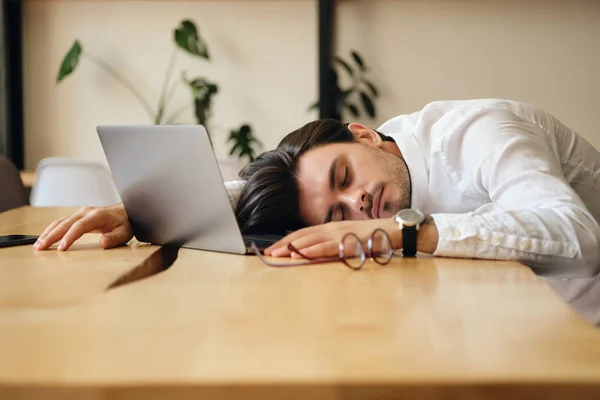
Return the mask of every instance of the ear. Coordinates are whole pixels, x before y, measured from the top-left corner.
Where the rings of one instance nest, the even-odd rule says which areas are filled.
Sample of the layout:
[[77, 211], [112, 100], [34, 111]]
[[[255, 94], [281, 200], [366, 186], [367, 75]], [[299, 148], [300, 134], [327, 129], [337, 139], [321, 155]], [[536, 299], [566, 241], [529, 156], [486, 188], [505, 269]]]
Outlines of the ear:
[[361, 124], [357, 123], [349, 123], [348, 128], [357, 140], [378, 147], [380, 147], [383, 142], [380, 136], [376, 131]]

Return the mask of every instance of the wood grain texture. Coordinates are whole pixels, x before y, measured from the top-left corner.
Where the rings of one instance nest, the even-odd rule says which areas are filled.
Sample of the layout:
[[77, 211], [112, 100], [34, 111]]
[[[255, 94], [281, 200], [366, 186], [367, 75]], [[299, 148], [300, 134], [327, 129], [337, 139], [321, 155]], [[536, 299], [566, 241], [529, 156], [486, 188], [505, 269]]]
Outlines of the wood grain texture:
[[[159, 248], [133, 241], [131, 246], [117, 248], [110, 251], [103, 250], [99, 245], [100, 235], [91, 233], [78, 241], [69, 252], [48, 251], [38, 252], [34, 251], [31, 245], [0, 249], [0, 310], [37, 307], [42, 308], [50, 308], [71, 305], [90, 299], [102, 293], [121, 276], [140, 264]], [[13, 234], [26, 234], [39, 235], [52, 220], [74, 213], [78, 208], [41, 208], [23, 207], [0, 214], [0, 235]]]
[[[570, 394], [593, 399], [600, 391], [600, 332], [573, 312], [529, 269], [517, 263], [434, 258], [396, 259], [385, 268], [369, 262], [362, 271], [352, 271], [340, 264], [278, 269], [263, 266], [258, 258], [182, 249], [171, 267], [149, 277], [107, 290], [108, 286], [156, 252], [157, 246], [136, 244], [112, 250], [101, 250], [94, 234], [78, 242], [73, 251], [35, 253], [30, 246], [0, 249], [0, 355], [0, 398], [45, 398], [50, 395], [63, 395], [67, 398], [127, 399], [182, 398], [309, 398], [313, 399], [366, 398], [494, 398], [542, 396], [561, 399]], [[39, 233], [48, 222], [66, 210], [21, 208], [0, 215], [0, 230], [18, 233]]]

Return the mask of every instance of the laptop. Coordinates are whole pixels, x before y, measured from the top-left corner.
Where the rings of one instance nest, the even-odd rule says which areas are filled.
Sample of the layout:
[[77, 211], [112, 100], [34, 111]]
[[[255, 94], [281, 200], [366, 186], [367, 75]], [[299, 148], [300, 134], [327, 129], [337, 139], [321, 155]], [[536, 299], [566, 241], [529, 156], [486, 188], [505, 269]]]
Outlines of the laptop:
[[101, 125], [96, 128], [117, 189], [129, 218], [137, 241], [160, 245], [171, 245], [194, 249], [240, 254], [254, 254], [250, 246], [253, 241], [261, 251], [277, 241], [282, 236], [266, 235], [243, 236], [239, 227], [206, 129], [203, 125], [109, 125]]

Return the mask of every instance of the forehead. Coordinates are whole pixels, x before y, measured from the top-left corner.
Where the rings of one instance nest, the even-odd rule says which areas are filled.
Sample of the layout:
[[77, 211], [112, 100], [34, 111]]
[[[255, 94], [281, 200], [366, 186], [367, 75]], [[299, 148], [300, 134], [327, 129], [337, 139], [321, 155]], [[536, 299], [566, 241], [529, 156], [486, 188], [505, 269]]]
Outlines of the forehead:
[[299, 157], [297, 168], [297, 176], [299, 188], [308, 190], [319, 191], [324, 188], [316, 186], [315, 183], [325, 183], [329, 188], [329, 170], [333, 162], [341, 156], [345, 156], [349, 157], [358, 155], [356, 153], [360, 151], [361, 146], [358, 146], [356, 142], [351, 143], [337, 143], [320, 146], [309, 150]]
[[316, 147], [307, 151], [299, 157], [297, 171], [299, 175], [303, 173], [306, 170], [314, 167], [329, 166], [334, 159], [341, 154], [351, 151], [353, 147], [353, 143], [336, 143], [332, 144], [329, 144]]

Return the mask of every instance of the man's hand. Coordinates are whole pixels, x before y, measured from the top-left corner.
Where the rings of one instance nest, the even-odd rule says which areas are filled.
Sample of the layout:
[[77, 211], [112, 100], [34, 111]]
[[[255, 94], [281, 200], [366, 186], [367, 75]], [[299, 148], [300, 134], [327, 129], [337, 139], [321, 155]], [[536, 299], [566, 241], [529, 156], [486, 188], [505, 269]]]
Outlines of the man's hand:
[[326, 224], [313, 226], [301, 229], [290, 234], [271, 246], [264, 250], [264, 254], [269, 256], [280, 257], [289, 257], [300, 258], [299, 254], [291, 254], [288, 245], [290, 243], [305, 255], [310, 258], [319, 257], [336, 256], [339, 252], [339, 244], [345, 234], [350, 232], [356, 234], [365, 246], [369, 238], [375, 229], [379, 228], [384, 230], [389, 236], [392, 242], [392, 248], [397, 249], [402, 248], [402, 232], [398, 228], [398, 224], [391, 218], [387, 219], [380, 219], [356, 221], [349, 221], [331, 222]]
[[133, 232], [127, 215], [123, 206], [119, 204], [113, 206], [97, 208], [89, 207], [84, 208], [71, 216], [58, 219], [49, 225], [34, 245], [34, 250], [45, 250], [60, 240], [58, 250], [66, 250], [78, 239], [86, 233], [97, 232], [103, 233], [100, 241], [102, 248], [111, 248], [126, 243], [133, 238]]

